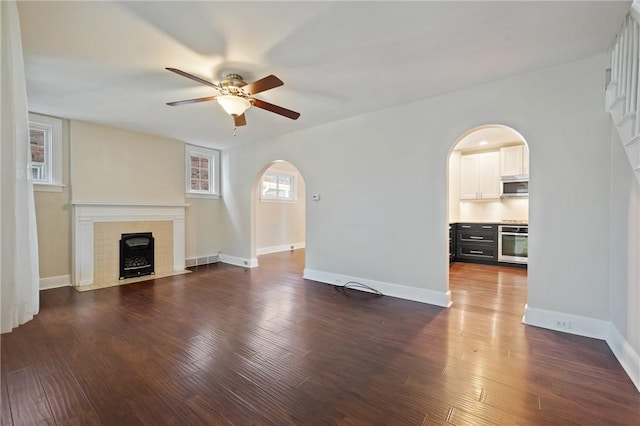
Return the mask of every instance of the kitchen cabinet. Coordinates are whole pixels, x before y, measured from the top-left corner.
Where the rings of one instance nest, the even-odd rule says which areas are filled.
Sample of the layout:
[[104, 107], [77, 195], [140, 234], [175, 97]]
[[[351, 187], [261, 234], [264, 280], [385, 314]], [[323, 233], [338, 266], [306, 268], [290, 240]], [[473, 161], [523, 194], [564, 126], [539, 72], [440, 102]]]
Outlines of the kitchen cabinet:
[[455, 226], [450, 224], [449, 227], [449, 262], [452, 263], [455, 259]]
[[499, 179], [500, 179], [500, 154], [498, 151], [463, 155], [460, 158], [460, 200], [474, 200], [497, 199], [500, 197]]
[[525, 145], [515, 145], [517, 146], [512, 146], [500, 148], [500, 175], [505, 176], [528, 175], [529, 171], [529, 156], [528, 147]]
[[498, 227], [496, 224], [480, 223], [457, 223], [455, 232], [456, 238], [456, 261], [465, 261], [495, 264], [498, 259]]

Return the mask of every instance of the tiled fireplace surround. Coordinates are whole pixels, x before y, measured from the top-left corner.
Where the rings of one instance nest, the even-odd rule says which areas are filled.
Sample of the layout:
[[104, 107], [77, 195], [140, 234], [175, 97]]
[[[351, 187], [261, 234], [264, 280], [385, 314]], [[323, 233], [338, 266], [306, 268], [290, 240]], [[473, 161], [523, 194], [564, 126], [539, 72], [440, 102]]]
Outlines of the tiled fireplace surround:
[[155, 273], [159, 276], [185, 270], [185, 205], [111, 204], [89, 203], [74, 203], [73, 246], [73, 269], [72, 284], [76, 286], [99, 285], [119, 281], [119, 241], [122, 233], [143, 232], [152, 232], [155, 240]]

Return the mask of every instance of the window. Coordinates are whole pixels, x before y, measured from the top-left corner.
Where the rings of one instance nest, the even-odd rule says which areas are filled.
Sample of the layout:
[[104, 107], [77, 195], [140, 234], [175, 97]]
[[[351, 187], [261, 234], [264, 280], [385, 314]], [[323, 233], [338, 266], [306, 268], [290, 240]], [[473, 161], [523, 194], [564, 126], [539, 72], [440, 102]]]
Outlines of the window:
[[190, 145], [185, 145], [186, 194], [190, 197], [211, 197], [216, 198], [220, 195], [219, 184], [219, 151]]
[[282, 201], [296, 201], [295, 186], [295, 176], [291, 174], [273, 170], [275, 171], [269, 171], [263, 175], [261, 183], [261, 200]]
[[55, 118], [29, 113], [29, 138], [30, 158], [29, 167], [34, 185], [34, 189], [44, 191], [62, 191], [62, 120]]

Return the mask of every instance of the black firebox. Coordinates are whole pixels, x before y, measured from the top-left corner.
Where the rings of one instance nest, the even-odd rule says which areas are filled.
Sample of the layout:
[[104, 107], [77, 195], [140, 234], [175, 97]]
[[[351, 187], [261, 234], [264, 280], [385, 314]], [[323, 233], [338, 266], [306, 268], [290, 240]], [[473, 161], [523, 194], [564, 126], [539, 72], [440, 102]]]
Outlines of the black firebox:
[[154, 274], [154, 239], [151, 232], [145, 232], [141, 233], [130, 233], [121, 235], [120, 246], [120, 273], [119, 278], [122, 279]]

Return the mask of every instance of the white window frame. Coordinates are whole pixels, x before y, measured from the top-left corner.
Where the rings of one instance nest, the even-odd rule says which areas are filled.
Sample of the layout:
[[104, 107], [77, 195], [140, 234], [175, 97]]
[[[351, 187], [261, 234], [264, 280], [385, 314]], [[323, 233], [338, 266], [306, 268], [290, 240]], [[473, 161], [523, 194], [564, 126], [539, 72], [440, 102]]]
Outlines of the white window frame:
[[[220, 152], [212, 149], [186, 144], [185, 147], [185, 193], [186, 197], [199, 198], [220, 198]], [[209, 159], [209, 191], [191, 189], [191, 156], [205, 157]]]
[[[29, 130], [34, 129], [44, 131], [45, 135], [45, 172], [44, 179], [40, 180], [33, 180], [33, 186], [35, 191], [61, 192], [64, 186], [62, 180], [62, 160], [63, 156], [62, 149], [62, 119], [30, 113], [29, 114]], [[31, 149], [29, 145], [29, 160], [28, 167], [30, 175], [32, 177]]]
[[[261, 202], [291, 203], [297, 202], [297, 175], [292, 173], [275, 169], [270, 169], [264, 173], [260, 181], [260, 198]], [[284, 198], [278, 197], [278, 190], [276, 189], [276, 197], [268, 197], [263, 194], [264, 180], [266, 176], [280, 176], [287, 177], [291, 179], [291, 191], [290, 189], [291, 197], [289, 198]]]

